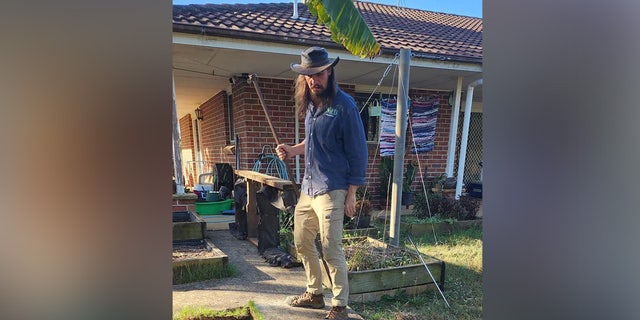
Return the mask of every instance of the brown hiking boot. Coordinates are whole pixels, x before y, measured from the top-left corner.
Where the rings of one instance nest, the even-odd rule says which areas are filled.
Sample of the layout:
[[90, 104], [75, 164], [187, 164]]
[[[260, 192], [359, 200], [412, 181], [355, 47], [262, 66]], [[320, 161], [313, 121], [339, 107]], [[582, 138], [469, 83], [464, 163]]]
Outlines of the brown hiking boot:
[[346, 307], [347, 306], [333, 306], [330, 310], [325, 319], [334, 320], [347, 320], [348, 318], [348, 313]]
[[293, 297], [288, 301], [288, 305], [295, 307], [311, 308], [316, 309], [321, 309], [325, 307], [324, 297], [323, 294], [314, 295], [309, 292], [306, 292], [301, 295]]

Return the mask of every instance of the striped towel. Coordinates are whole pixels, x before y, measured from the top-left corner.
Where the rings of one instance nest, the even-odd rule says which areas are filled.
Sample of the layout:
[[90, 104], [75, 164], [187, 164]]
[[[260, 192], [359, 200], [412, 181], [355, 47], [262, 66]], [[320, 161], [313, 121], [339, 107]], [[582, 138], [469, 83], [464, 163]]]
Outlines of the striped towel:
[[[396, 113], [398, 102], [395, 98], [383, 99], [381, 104], [382, 106], [382, 114], [380, 117], [380, 156], [382, 157], [394, 155], [396, 140]], [[409, 108], [407, 108], [407, 118], [409, 115]]]
[[433, 96], [425, 100], [419, 101], [412, 101], [412, 110], [411, 125], [414, 142], [412, 142], [411, 151], [413, 154], [430, 152], [434, 148], [435, 130], [439, 105], [439, 99], [437, 96]]
[[392, 98], [390, 99], [383, 99], [381, 103], [382, 107], [381, 122], [380, 127], [379, 142], [380, 156], [390, 156], [394, 155], [395, 143], [395, 130], [396, 118], [397, 100]]

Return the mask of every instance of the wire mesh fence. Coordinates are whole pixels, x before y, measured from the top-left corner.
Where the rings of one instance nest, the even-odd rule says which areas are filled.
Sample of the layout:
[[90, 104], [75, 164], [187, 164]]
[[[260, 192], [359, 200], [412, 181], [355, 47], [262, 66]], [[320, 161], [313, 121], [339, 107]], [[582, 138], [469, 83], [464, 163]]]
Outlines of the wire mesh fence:
[[[478, 112], [471, 112], [469, 131], [467, 146], [466, 162], [464, 168], [463, 183], [477, 182], [482, 180], [482, 113]], [[463, 121], [460, 120], [458, 130], [459, 134], [457, 138], [456, 147], [455, 176], [457, 176], [461, 140], [461, 136]]]

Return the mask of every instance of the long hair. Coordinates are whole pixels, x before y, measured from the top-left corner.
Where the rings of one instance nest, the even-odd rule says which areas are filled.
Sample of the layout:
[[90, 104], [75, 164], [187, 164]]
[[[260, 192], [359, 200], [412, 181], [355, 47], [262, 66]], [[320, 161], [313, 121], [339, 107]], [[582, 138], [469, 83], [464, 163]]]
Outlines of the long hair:
[[[305, 118], [311, 98], [307, 84], [305, 80], [305, 75], [299, 74], [296, 78], [294, 83], [295, 89], [294, 98], [298, 116], [301, 121]], [[336, 81], [335, 72], [334, 68], [331, 66], [331, 73], [328, 79], [326, 90], [322, 97], [323, 108], [331, 105], [338, 91], [339, 87]]]

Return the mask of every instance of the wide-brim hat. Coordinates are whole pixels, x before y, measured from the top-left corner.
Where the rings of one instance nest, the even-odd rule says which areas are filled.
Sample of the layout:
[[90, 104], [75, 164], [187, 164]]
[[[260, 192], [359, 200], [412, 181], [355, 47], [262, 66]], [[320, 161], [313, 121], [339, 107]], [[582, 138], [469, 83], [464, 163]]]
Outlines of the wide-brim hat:
[[301, 64], [292, 63], [291, 68], [294, 72], [305, 75], [310, 75], [318, 73], [328, 68], [336, 65], [339, 61], [339, 56], [334, 59], [330, 59], [327, 52], [324, 48], [318, 47], [311, 47], [302, 52], [301, 57]]

